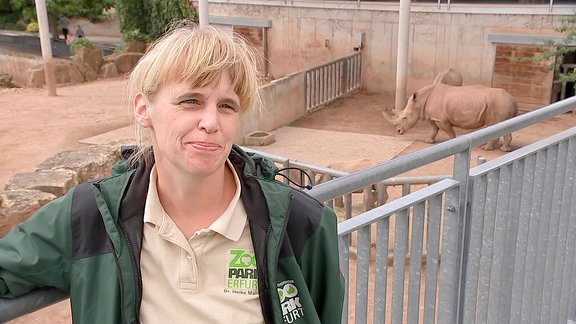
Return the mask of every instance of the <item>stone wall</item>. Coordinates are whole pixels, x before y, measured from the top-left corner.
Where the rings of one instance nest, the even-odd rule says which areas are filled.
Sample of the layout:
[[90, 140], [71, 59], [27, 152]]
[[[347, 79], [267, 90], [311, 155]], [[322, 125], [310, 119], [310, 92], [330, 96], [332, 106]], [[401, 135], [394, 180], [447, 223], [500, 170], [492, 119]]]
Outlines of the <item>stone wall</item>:
[[101, 178], [109, 175], [111, 166], [120, 159], [120, 152], [121, 142], [112, 144], [91, 146], [81, 150], [62, 152], [49, 158], [36, 167], [36, 171], [16, 174], [8, 181], [4, 191], [0, 191], [0, 237], [5, 236], [7, 232], [19, 223], [25, 220], [45, 204], [62, 196], [79, 183], [94, 179]]

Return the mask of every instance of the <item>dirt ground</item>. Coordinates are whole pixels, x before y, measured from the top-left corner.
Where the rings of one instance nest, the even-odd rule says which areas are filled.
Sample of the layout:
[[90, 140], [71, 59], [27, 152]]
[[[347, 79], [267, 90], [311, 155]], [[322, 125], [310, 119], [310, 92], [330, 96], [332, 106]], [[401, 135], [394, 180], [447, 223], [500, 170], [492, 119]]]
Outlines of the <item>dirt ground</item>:
[[[129, 125], [130, 117], [123, 91], [124, 81], [119, 78], [98, 81], [77, 85], [57, 87], [57, 97], [49, 97], [44, 89], [0, 89], [0, 171], [0, 188], [4, 187], [10, 177], [16, 173], [33, 171], [36, 165], [58, 152], [85, 147], [77, 141]], [[348, 132], [393, 136], [398, 136], [393, 128], [381, 115], [381, 110], [390, 108], [395, 99], [392, 94], [357, 92], [295, 122], [289, 126]], [[523, 146], [576, 125], [576, 118], [571, 114], [565, 114], [514, 133], [512, 143], [515, 148]], [[71, 323], [69, 303], [65, 301], [11, 322], [16, 323]], [[426, 125], [420, 123], [403, 137], [416, 140], [399, 155], [403, 155], [430, 146], [422, 141], [428, 130]], [[415, 172], [426, 175], [433, 174], [446, 174], [450, 172], [450, 164], [440, 162]], [[502, 154], [498, 149], [490, 152], [475, 149], [473, 159], [480, 155], [490, 160]], [[442, 141], [447, 139], [446, 134], [440, 132], [438, 140]], [[458, 134], [465, 133], [459, 129]]]

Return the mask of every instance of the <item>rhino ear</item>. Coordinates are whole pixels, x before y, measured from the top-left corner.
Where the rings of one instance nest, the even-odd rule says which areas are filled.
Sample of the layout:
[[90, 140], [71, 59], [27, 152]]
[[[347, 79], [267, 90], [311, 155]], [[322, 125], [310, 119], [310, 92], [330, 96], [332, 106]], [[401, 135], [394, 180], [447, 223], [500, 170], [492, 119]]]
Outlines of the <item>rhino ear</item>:
[[416, 100], [417, 92], [414, 92], [412, 96], [412, 100]]

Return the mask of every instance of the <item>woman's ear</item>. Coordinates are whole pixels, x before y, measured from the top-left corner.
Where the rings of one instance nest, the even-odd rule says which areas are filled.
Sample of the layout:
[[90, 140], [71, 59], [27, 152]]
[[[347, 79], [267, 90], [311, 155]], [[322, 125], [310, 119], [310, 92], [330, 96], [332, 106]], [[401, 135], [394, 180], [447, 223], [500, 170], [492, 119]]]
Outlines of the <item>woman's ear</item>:
[[150, 116], [149, 112], [150, 104], [143, 94], [140, 93], [135, 96], [133, 104], [134, 106], [134, 113], [135, 121], [142, 127], [147, 128], [151, 127], [151, 123]]

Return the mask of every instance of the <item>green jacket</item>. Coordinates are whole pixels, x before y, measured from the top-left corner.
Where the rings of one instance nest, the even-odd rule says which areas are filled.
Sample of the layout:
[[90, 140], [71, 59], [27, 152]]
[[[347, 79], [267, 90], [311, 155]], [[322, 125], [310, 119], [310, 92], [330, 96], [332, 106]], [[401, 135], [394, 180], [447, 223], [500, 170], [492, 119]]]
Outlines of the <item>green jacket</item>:
[[[37, 287], [52, 286], [70, 294], [74, 323], [138, 323], [141, 292], [140, 254], [142, 243], [144, 207], [152, 163], [143, 163], [138, 167], [107, 178], [80, 185], [66, 195], [46, 205], [0, 240], [0, 296], [10, 298], [24, 294]], [[265, 323], [340, 323], [344, 292], [344, 280], [339, 270], [336, 225], [336, 216], [333, 211], [302, 192], [273, 179], [277, 170], [272, 162], [257, 155], [249, 155], [235, 146], [229, 157], [239, 176], [242, 187], [241, 197], [248, 216], [258, 268], [258, 287]]]

